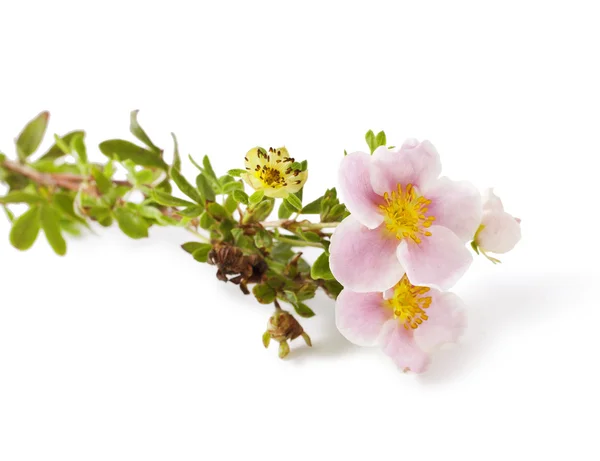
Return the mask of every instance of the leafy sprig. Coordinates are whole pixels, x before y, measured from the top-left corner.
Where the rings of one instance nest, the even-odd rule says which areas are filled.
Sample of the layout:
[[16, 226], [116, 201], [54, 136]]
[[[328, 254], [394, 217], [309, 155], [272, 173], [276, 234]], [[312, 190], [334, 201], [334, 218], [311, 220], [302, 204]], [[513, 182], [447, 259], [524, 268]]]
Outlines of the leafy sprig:
[[[319, 289], [334, 299], [342, 289], [329, 270], [329, 249], [331, 232], [349, 213], [339, 200], [335, 189], [329, 189], [320, 197], [304, 204], [302, 190], [278, 200], [265, 196], [263, 191], [249, 192], [240, 178], [246, 170], [234, 168], [218, 176], [206, 154], [199, 162], [189, 155], [189, 161], [199, 170], [195, 178], [186, 178], [182, 173], [182, 159], [175, 134], [169, 162], [165, 157], [165, 151], [154, 143], [138, 121], [138, 111], [130, 114], [130, 132], [137, 141], [110, 139], [100, 143], [98, 149], [106, 158], [105, 163], [90, 160], [83, 130], [75, 130], [63, 135], [54, 135], [54, 143], [46, 152], [38, 154], [39, 148], [48, 128], [49, 112], [43, 112], [30, 121], [16, 139], [14, 159], [0, 153], [0, 183], [4, 184], [6, 191], [0, 198], [0, 203], [12, 225], [9, 238], [14, 247], [22, 251], [32, 248], [41, 232], [57, 255], [67, 254], [67, 234], [79, 234], [98, 225], [106, 227], [116, 224], [125, 235], [133, 239], [148, 238], [152, 226], [175, 226], [188, 230], [194, 238], [180, 246], [196, 261], [215, 265], [217, 279], [239, 285], [244, 294], [252, 294], [260, 304], [274, 304], [275, 311], [263, 340], [266, 346], [271, 338], [280, 342], [279, 356], [284, 357], [289, 351], [288, 341], [302, 336], [308, 345], [313, 343], [292, 315], [280, 307], [284, 302], [300, 317], [307, 318], [316, 315], [307, 303]], [[304, 258], [303, 246], [322, 250], [313, 264]], [[293, 163], [292, 168], [301, 171], [308, 169], [307, 161]], [[268, 220], [275, 211], [278, 219]], [[373, 142], [382, 142], [380, 133]]]

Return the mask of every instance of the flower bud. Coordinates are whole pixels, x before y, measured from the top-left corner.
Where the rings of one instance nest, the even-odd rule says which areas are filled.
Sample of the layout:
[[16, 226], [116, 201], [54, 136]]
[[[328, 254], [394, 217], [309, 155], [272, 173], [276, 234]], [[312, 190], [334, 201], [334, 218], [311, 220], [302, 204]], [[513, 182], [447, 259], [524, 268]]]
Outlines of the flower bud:
[[500, 254], [505, 253], [513, 249], [521, 237], [520, 220], [505, 212], [500, 198], [495, 195], [492, 189], [488, 189], [484, 195], [483, 213], [481, 225], [474, 238], [475, 243], [480, 250], [484, 253], [489, 252]]
[[268, 347], [271, 339], [279, 342], [279, 357], [283, 358], [289, 354], [289, 346], [287, 342], [295, 339], [301, 336], [309, 347], [313, 345], [310, 338], [304, 331], [299, 322], [295, 319], [293, 315], [286, 311], [282, 310], [277, 310], [270, 318], [267, 325], [267, 329], [263, 335], [262, 339], [264, 347]]

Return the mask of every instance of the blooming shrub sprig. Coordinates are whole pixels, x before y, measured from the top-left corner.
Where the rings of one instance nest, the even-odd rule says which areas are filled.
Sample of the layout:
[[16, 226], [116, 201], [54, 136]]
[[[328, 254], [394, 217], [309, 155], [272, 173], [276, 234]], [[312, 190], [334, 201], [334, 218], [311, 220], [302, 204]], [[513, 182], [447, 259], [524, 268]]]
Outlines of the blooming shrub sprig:
[[[54, 144], [43, 155], [36, 154], [48, 126], [49, 114], [45, 111], [30, 121], [16, 139], [14, 159], [0, 153], [0, 181], [5, 187], [0, 203], [12, 225], [9, 238], [15, 249], [28, 250], [41, 232], [58, 256], [67, 254], [66, 234], [80, 234], [97, 225], [107, 227], [115, 223], [124, 234], [133, 239], [147, 238], [151, 226], [175, 226], [188, 230], [194, 238], [180, 246], [196, 261], [215, 266], [217, 279], [237, 285], [243, 293], [275, 308], [262, 339], [265, 347], [277, 340], [281, 359], [290, 354], [289, 342], [301, 337], [307, 347], [313, 343], [297, 319], [315, 315], [307, 303], [321, 290], [336, 301], [336, 323], [342, 335], [360, 345], [379, 345], [402, 370], [425, 371], [434, 348], [457, 340], [465, 326], [465, 311], [458, 296], [446, 291], [466, 272], [473, 258], [466, 245], [494, 262], [499, 262], [487, 253], [506, 253], [520, 240], [520, 221], [505, 212], [501, 202], [490, 190], [485, 201], [471, 184], [442, 177], [439, 155], [431, 143], [408, 140], [399, 148], [387, 148], [385, 133], [366, 133], [370, 153], [356, 152], [343, 157], [338, 176], [342, 204], [335, 188], [327, 189], [322, 196], [305, 203], [302, 191], [308, 177], [308, 162], [291, 157], [286, 147], [255, 147], [240, 156], [240, 167], [218, 176], [207, 155], [198, 163], [190, 155], [189, 160], [199, 171], [192, 182], [181, 173], [182, 160], [175, 135], [171, 155], [155, 145], [139, 123], [136, 110], [130, 116], [130, 131], [139, 143], [114, 138], [103, 142], [97, 147], [107, 160], [101, 163], [90, 160], [83, 130], [54, 136]], [[305, 259], [304, 247], [317, 249], [316, 258]]]

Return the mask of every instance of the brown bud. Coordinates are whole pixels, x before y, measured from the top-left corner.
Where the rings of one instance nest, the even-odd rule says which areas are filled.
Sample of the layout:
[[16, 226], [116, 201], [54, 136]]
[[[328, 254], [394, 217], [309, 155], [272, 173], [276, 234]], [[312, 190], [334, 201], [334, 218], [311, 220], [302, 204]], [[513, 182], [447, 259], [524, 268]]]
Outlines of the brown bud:
[[267, 348], [271, 339], [275, 340], [279, 342], [279, 357], [283, 359], [289, 354], [289, 347], [288, 342], [302, 336], [308, 346], [312, 346], [310, 338], [304, 331], [302, 327], [292, 314], [286, 311], [278, 310], [271, 317], [268, 322], [267, 330], [263, 335], [263, 345]]

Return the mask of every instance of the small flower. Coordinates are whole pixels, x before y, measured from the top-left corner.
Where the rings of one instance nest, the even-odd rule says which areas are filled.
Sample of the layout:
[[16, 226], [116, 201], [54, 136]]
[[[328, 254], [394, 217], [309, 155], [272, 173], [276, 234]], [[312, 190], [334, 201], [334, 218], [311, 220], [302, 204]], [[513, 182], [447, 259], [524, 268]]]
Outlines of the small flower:
[[335, 278], [346, 287], [356, 292], [386, 291], [406, 274], [411, 281], [419, 285], [448, 289], [462, 276], [472, 262], [472, 257], [465, 245], [473, 236], [481, 220], [481, 200], [479, 192], [468, 182], [451, 180], [445, 177], [438, 178], [441, 171], [439, 155], [431, 143], [409, 140], [398, 149], [389, 149], [384, 146], [378, 147], [371, 156], [360, 151], [344, 156], [339, 172], [339, 185], [340, 193], [351, 215], [342, 222], [332, 236], [330, 266]]
[[269, 346], [271, 338], [279, 342], [279, 357], [283, 359], [288, 355], [290, 350], [287, 342], [302, 336], [308, 346], [311, 347], [312, 343], [310, 337], [304, 331], [302, 327], [296, 319], [289, 312], [279, 309], [271, 316], [268, 322], [267, 328], [262, 338], [265, 349]]
[[516, 218], [504, 211], [503, 205], [499, 197], [494, 194], [493, 189], [489, 189], [484, 193], [483, 211], [482, 220], [474, 238], [474, 248], [493, 262], [498, 262], [500, 261], [487, 255], [487, 252], [502, 254], [512, 250], [521, 238], [520, 219]]
[[277, 149], [271, 148], [267, 151], [258, 147], [249, 150], [245, 157], [245, 168], [248, 172], [242, 175], [243, 180], [257, 191], [264, 190], [266, 196], [276, 198], [285, 198], [291, 193], [298, 192], [306, 182], [308, 173], [297, 168], [294, 168], [295, 159], [290, 157], [286, 148], [282, 147]]
[[384, 293], [358, 293], [345, 289], [338, 296], [336, 304], [336, 324], [341, 333], [350, 341], [361, 346], [379, 346], [402, 370], [420, 373], [427, 369], [432, 351], [443, 344], [457, 341], [464, 330], [466, 323], [463, 303], [459, 297], [449, 292], [441, 292], [432, 288], [412, 285], [405, 275], [394, 287]]

